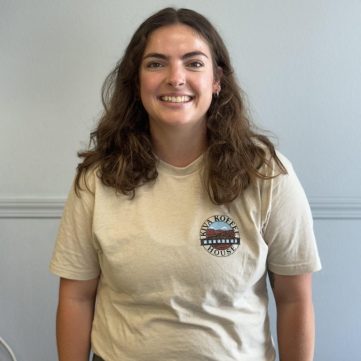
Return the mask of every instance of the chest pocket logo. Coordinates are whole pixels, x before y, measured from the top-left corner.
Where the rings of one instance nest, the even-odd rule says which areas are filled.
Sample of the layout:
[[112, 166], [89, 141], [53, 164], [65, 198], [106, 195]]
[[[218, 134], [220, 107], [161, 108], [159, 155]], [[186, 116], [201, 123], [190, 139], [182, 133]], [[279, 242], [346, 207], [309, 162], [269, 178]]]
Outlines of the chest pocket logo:
[[210, 254], [214, 256], [221, 257], [226, 257], [231, 255], [236, 252], [240, 244], [240, 238], [239, 231], [237, 225], [229, 216], [223, 215], [216, 215], [207, 219], [202, 225], [200, 231], [200, 238], [201, 246]]

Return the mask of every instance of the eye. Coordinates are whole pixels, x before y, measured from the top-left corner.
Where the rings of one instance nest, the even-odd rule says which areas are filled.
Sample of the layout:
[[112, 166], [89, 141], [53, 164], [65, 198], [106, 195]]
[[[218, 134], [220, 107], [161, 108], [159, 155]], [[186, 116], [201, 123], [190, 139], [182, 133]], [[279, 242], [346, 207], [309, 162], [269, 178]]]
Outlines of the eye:
[[188, 67], [198, 69], [196, 68], [201, 68], [205, 65], [200, 61], [193, 61], [187, 64]]
[[154, 61], [147, 63], [146, 66], [147, 68], [152, 69], [157, 69], [162, 67], [163, 65], [161, 63]]

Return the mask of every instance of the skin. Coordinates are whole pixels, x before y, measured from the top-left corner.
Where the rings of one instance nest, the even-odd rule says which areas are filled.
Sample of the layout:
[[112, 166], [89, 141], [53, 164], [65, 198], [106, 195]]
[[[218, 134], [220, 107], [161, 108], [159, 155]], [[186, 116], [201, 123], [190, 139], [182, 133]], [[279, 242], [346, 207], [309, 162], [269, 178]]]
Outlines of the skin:
[[275, 299], [277, 311], [277, 331], [280, 361], [312, 361], [314, 352], [315, 324], [312, 297], [312, 274], [305, 274], [293, 276], [283, 276], [270, 273], [270, 279]]
[[72, 280], [60, 278], [59, 295], [56, 324], [57, 344], [59, 361], [88, 361], [90, 350], [90, 336], [94, 312], [94, 308], [98, 279], [84, 281]]
[[[143, 104], [149, 116], [150, 129], [155, 153], [163, 160], [176, 166], [185, 166], [198, 157], [206, 149], [206, 113], [211, 103], [213, 94], [218, 90], [219, 84], [213, 64], [211, 52], [205, 40], [191, 28], [185, 25], [178, 24], [159, 28], [152, 33], [149, 39], [144, 53], [140, 71], [140, 96]], [[181, 103], [172, 101], [164, 101], [164, 97], [185, 97], [185, 101]]]

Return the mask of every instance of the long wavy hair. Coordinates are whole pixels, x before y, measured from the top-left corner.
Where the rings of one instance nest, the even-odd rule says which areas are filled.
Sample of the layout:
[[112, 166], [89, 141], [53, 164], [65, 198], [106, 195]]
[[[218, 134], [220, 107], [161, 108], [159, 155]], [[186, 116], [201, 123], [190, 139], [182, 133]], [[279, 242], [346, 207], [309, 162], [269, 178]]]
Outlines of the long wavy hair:
[[236, 81], [228, 52], [219, 34], [206, 18], [193, 10], [166, 8], [156, 13], [144, 21], [135, 32], [123, 56], [105, 80], [102, 90], [102, 99], [104, 110], [97, 127], [90, 135], [89, 149], [78, 153], [83, 160], [78, 165], [74, 190], [79, 191], [81, 177], [90, 169], [96, 167], [98, 176], [104, 185], [112, 187], [118, 192], [134, 197], [136, 188], [157, 178], [157, 160], [153, 152], [148, 117], [140, 99], [139, 88], [139, 71], [147, 41], [151, 33], [161, 27], [176, 24], [183, 24], [191, 27], [206, 41], [211, 51], [214, 69], [221, 68], [223, 73], [220, 79], [221, 91], [218, 97], [214, 97], [207, 113], [207, 138], [208, 146], [204, 155], [205, 165], [203, 175], [203, 182], [211, 200], [216, 204], [225, 204], [234, 200], [256, 178], [268, 179], [272, 177], [259, 171], [263, 165], [270, 165], [273, 158], [279, 169], [279, 173], [286, 173], [286, 169], [278, 158], [273, 144], [266, 136], [255, 131], [248, 117], [241, 91]]

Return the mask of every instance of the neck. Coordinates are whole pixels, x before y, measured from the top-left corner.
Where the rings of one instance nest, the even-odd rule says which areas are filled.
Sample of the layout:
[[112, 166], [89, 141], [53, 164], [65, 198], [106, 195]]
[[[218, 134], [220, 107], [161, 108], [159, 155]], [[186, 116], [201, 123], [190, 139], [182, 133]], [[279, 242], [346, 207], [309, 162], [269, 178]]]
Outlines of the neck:
[[180, 167], [184, 167], [188, 165], [198, 158], [205, 150], [207, 146], [206, 129], [204, 126], [197, 129], [192, 128], [188, 130], [182, 129], [177, 129], [177, 127], [170, 129], [151, 129], [152, 141], [155, 154], [163, 161], [174, 166]]

